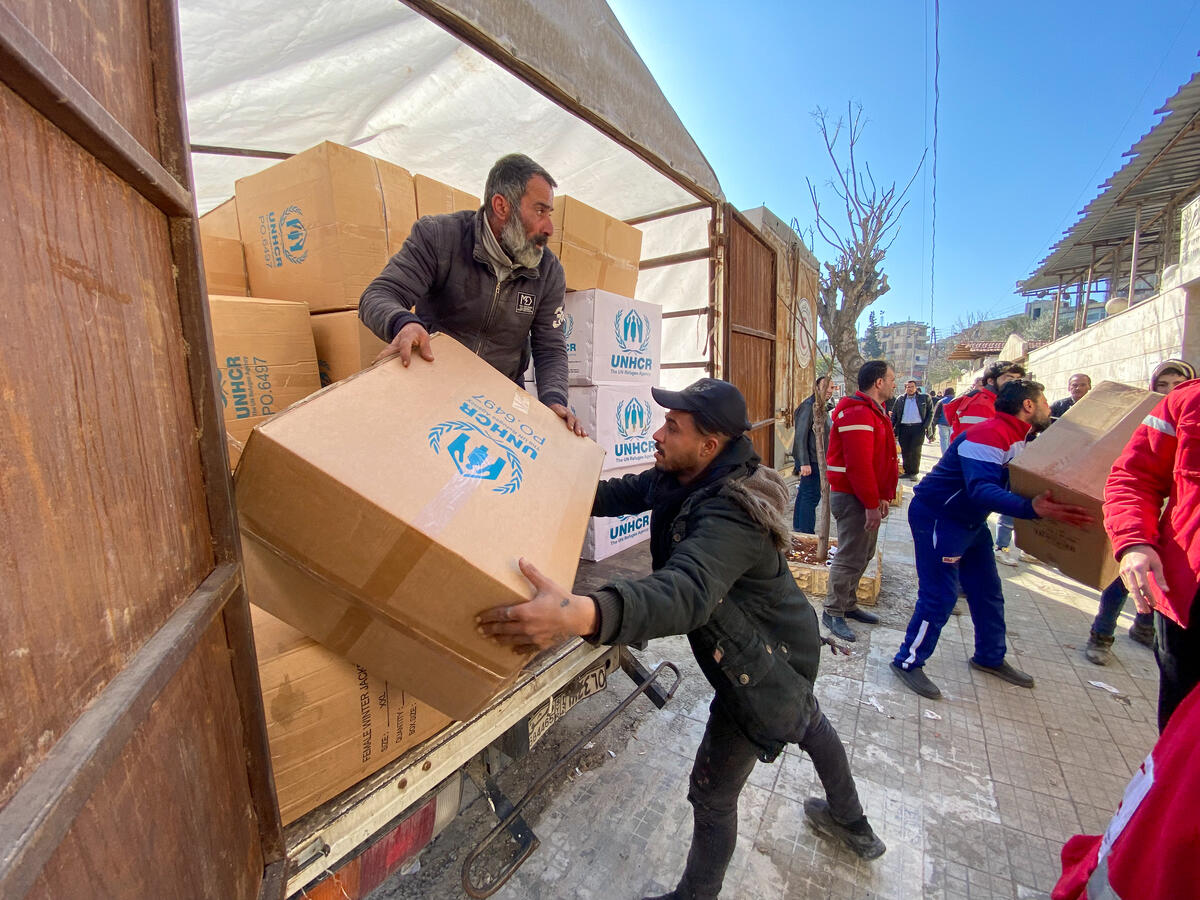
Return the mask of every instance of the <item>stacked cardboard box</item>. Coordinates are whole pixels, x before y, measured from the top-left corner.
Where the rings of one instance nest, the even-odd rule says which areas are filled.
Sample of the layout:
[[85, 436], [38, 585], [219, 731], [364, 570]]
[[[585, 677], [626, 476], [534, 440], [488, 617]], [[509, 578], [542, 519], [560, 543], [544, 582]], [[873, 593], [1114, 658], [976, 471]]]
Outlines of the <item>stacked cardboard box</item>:
[[516, 565], [524, 555], [557, 584], [572, 584], [603, 454], [593, 442], [580, 440], [565, 429], [556, 415], [453, 339], [441, 333], [433, 336], [436, 363], [388, 361], [328, 388], [253, 430], [235, 477], [247, 590], [252, 602], [339, 654], [456, 719], [468, 719], [515, 676], [529, 658], [477, 633], [473, 617], [485, 608], [524, 602], [534, 591]]
[[637, 228], [605, 214], [569, 196], [560, 195], [555, 198], [555, 207], [551, 217], [554, 227], [554, 234], [548, 246], [563, 263], [567, 290], [578, 291], [598, 288], [632, 298], [636, 289], [643, 233]]
[[229, 445], [231, 464], [236, 464], [240, 450], [253, 428], [281, 410], [319, 390], [321, 386], [316, 353], [306, 305], [298, 302], [249, 297], [209, 296], [217, 374], [222, 394], [226, 432], [232, 439]]
[[283, 823], [288, 824], [348, 788], [446, 727], [451, 720], [398, 687], [322, 647], [298, 630], [255, 606], [251, 610], [275, 785]]
[[1141, 388], [1106, 381], [1098, 384], [1009, 464], [1012, 491], [1033, 498], [1049, 489], [1056, 500], [1086, 507], [1095, 521], [1088, 527], [1073, 526], [1048, 519], [1016, 520], [1016, 546], [1083, 584], [1102, 590], [1117, 577], [1118, 565], [1103, 525], [1103, 491], [1108, 474], [1138, 425], [1163, 397]]
[[201, 247], [208, 293], [233, 296], [246, 296], [249, 292], [243, 249], [237, 217], [236, 201], [232, 198], [199, 219]]
[[435, 180], [427, 176], [418, 174], [413, 177], [415, 192], [417, 217], [446, 214], [466, 210], [478, 210], [482, 204], [480, 198]]
[[[566, 294], [564, 328], [567, 337], [570, 405], [589, 433], [606, 451], [604, 478], [616, 477], [630, 471], [643, 471], [654, 464], [654, 434], [665, 422], [665, 412], [653, 400], [650, 389], [658, 383], [661, 354], [661, 308], [653, 304], [594, 289]], [[628, 516], [617, 519], [591, 519], [582, 558], [598, 561], [649, 537], [648, 516]]]
[[387, 346], [359, 320], [357, 312], [352, 310], [311, 316], [311, 323], [317, 354], [321, 384], [325, 386], [344, 379], [370, 366], [376, 357]]

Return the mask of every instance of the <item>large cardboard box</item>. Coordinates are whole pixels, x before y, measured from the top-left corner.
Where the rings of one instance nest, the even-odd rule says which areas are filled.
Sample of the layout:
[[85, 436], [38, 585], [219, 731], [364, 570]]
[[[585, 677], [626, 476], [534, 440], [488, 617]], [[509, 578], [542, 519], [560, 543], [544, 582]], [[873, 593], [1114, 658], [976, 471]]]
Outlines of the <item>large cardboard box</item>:
[[321, 388], [317, 359], [307, 308], [303, 303], [262, 298], [209, 296], [209, 305], [218, 375], [227, 423], [272, 415]]
[[616, 470], [634, 467], [646, 468], [653, 465], [655, 449], [653, 435], [665, 422], [665, 411], [654, 402], [649, 385], [627, 384], [568, 387], [569, 405], [588, 433], [605, 451], [604, 469], [606, 473]]
[[362, 323], [355, 310], [311, 315], [311, 324], [316, 347], [321, 383], [325, 386], [344, 379], [370, 366], [376, 357], [387, 345]]
[[1057, 500], [1081, 505], [1089, 510], [1096, 522], [1085, 529], [1046, 519], [1016, 520], [1016, 545], [1083, 584], [1102, 590], [1117, 577], [1118, 566], [1102, 523], [1103, 488], [1109, 472], [1135, 430], [1163, 396], [1137, 387], [1106, 381], [1099, 384], [1009, 463], [1011, 490], [1029, 498], [1050, 489]]
[[416, 199], [416, 213], [418, 217], [447, 214], [465, 210], [478, 210], [482, 204], [480, 198], [426, 176], [418, 174], [413, 176]]
[[412, 176], [403, 168], [327, 141], [267, 169], [236, 181], [237, 211], [244, 245], [250, 292], [255, 296], [306, 301], [313, 312], [355, 308], [364, 289], [382, 270], [391, 255], [400, 249], [417, 217]]
[[245, 296], [249, 293], [242, 245], [239, 240], [201, 234], [201, 249], [204, 266], [207, 293], [234, 296]]
[[446, 727], [451, 720], [398, 687], [331, 652], [286, 623], [253, 605], [251, 611], [273, 772], [282, 819], [285, 826], [370, 775]]
[[232, 197], [199, 218], [198, 223], [198, 230], [202, 236], [216, 237], [231, 240], [241, 241], [241, 233], [238, 218], [236, 198]]
[[516, 564], [523, 555], [558, 584], [572, 585], [602, 460], [602, 451], [591, 441], [573, 435], [550, 410], [447, 335], [433, 335], [433, 364], [416, 357], [407, 369], [396, 358], [333, 385], [253, 430], [235, 475], [247, 588], [255, 603], [345, 657], [457, 719], [469, 718], [514, 677], [528, 658], [477, 632], [474, 618], [482, 609], [527, 601], [535, 592]]
[[548, 246], [562, 262], [568, 290], [585, 290], [597, 288], [631, 297], [635, 294], [642, 241], [642, 231], [567, 195], [559, 195], [555, 200], [555, 208], [551, 216], [555, 232]]
[[626, 382], [658, 386], [660, 373], [662, 324], [661, 307], [656, 304], [635, 300], [606, 291], [594, 290], [568, 292], [565, 297], [563, 330], [566, 338], [570, 384], [579, 385]]
[[[590, 519], [581, 554], [582, 559], [590, 561], [600, 561], [647, 540], [650, 535], [649, 523], [650, 510], [638, 514], [613, 517], [594, 517]], [[647, 465], [603, 473], [602, 480], [622, 477], [628, 474], [638, 474], [653, 466]]]

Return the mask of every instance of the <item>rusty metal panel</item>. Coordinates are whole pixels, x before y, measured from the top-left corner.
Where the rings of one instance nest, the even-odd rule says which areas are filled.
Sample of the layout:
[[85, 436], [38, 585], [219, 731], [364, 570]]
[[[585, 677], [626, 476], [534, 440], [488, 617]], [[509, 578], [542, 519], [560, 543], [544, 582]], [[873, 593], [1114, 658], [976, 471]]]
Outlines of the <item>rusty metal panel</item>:
[[125, 0], [88, 0], [84, 2], [49, 2], [45, 0], [4, 0], [4, 4], [30, 31], [152, 156], [161, 158], [153, 98], [154, 76], [149, 23], [150, 4], [129, 2]]
[[725, 223], [726, 247], [724, 330], [724, 377], [741, 389], [747, 400], [750, 421], [754, 426], [750, 436], [762, 459], [769, 465], [775, 465], [775, 368], [777, 312], [776, 307], [776, 253], [733, 207], [726, 206]]
[[0, 278], [0, 383], [4, 401], [0, 415], [0, 595], [6, 599], [6, 627], [0, 635], [7, 673], [0, 689], [0, 896], [173, 896], [193, 890], [235, 898], [282, 894], [283, 843], [271, 776], [223, 442], [192, 195], [174, 5], [170, 0], [103, 0], [91, 3], [0, 1], [0, 238], [7, 252]]
[[256, 898], [264, 868], [241, 749], [242, 727], [229, 665], [223, 625], [216, 620], [158, 699], [158, 713], [147, 717], [103, 779], [28, 895], [32, 898], [104, 897], [112, 900], [196, 896], [228, 898]]
[[0, 406], [0, 454], [4, 501], [0, 506], [0, 594], [6, 598], [6, 626], [0, 633], [0, 653], [6, 661], [0, 703], [6, 727], [0, 735], [0, 803], [4, 802], [84, 707], [210, 571], [214, 564], [165, 217], [4, 87], [0, 86], [0, 119], [5, 125], [0, 153], [0, 245], [12, 249], [0, 271], [0, 295], [8, 299], [0, 310], [0, 371], [6, 398]]

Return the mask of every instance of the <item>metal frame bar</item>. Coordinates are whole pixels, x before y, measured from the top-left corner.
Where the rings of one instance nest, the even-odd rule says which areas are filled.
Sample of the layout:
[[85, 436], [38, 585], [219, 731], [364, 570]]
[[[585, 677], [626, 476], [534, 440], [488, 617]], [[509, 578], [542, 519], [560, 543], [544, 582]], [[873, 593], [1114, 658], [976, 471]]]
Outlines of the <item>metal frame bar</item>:
[[712, 258], [713, 251], [712, 246], [640, 261], [639, 266], [640, 271]]
[[708, 208], [710, 203], [703, 201], [696, 202], [667, 209], [657, 212], [634, 217], [624, 220], [625, 224], [632, 225], [638, 225], [656, 221]]
[[184, 662], [224, 604], [241, 585], [241, 572], [235, 563], [224, 563], [216, 568], [104, 688], [100, 694], [61, 737], [0, 812], [0, 897], [22, 897], [29, 891], [96, 788], [141, 723], [145, 720], [153, 703]]
[[108, 112], [10, 10], [0, 4], [0, 70], [3, 74], [3, 82], [60, 129], [168, 216], [189, 216], [194, 209], [191, 194]]
[[[214, 354], [197, 220], [193, 207], [186, 216], [169, 221], [182, 331], [188, 348], [188, 366], [194, 414], [200, 431], [199, 448], [211, 529], [218, 560], [240, 566], [241, 554], [219, 386], [210, 362]], [[240, 589], [226, 602], [223, 618], [243, 732], [250, 795], [258, 823], [263, 860], [266, 867], [285, 859], [286, 849], [274, 783], [250, 611], [245, 589]], [[176, 178], [191, 189], [193, 181], [181, 63], [177, 5], [171, 0], [151, 4], [150, 24], [154, 57], [156, 102], [164, 160]], [[264, 893], [271, 883], [264, 878]]]
[[662, 313], [661, 318], [665, 319], [700, 316], [705, 315], [710, 312], [711, 307], [706, 306], [666, 312]]

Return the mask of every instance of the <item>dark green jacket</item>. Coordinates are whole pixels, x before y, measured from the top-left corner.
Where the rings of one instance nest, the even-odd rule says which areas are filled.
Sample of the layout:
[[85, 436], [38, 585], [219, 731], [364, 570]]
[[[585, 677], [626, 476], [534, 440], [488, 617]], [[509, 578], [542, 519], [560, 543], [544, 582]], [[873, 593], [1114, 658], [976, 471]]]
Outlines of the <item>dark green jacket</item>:
[[759, 749], [762, 760], [770, 761], [802, 730], [817, 707], [812, 689], [818, 668], [820, 641], [816, 614], [790, 573], [782, 548], [788, 539], [789, 494], [779, 474], [761, 463], [745, 436], [732, 442], [700, 478], [683, 487], [673, 475], [652, 470], [600, 483], [592, 515], [611, 516], [651, 511], [652, 574], [642, 579], [617, 581], [594, 593], [600, 612], [599, 643], [632, 643], [686, 632], [699, 665], [716, 692], [716, 698]]

